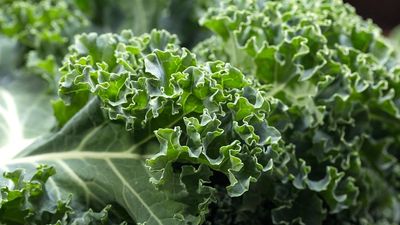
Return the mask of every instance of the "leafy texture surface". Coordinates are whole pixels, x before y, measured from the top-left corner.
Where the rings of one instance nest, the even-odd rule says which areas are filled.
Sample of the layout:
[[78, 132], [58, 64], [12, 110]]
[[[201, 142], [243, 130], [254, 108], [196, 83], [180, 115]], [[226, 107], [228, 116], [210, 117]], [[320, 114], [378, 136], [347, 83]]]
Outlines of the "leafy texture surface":
[[[59, 174], [55, 176], [55, 182], [76, 195], [83, 197], [88, 205], [115, 202], [125, 209], [137, 223], [157, 224], [198, 223], [203, 222], [209, 204], [213, 201], [214, 188], [208, 186], [214, 173], [222, 173], [229, 182], [226, 189], [230, 196], [239, 196], [248, 190], [251, 182], [255, 182], [262, 172], [272, 169], [272, 159], [280, 150], [279, 144], [280, 134], [276, 129], [268, 125], [269, 104], [256, 89], [252, 88], [241, 72], [229, 65], [218, 61], [199, 65], [192, 53], [178, 47], [176, 37], [164, 31], [155, 31], [136, 38], [127, 30], [118, 35], [107, 34], [103, 35], [89, 34], [78, 36], [62, 70], [65, 75], [61, 78], [59, 91], [66, 104], [54, 104], [56, 115], [63, 127], [58, 133], [33, 145], [8, 165], [12, 168], [27, 163], [41, 163], [54, 166]], [[84, 106], [71, 113], [69, 104], [78, 105]], [[83, 189], [85, 193], [78, 192]]]
[[18, 64], [23, 66], [29, 70], [29, 74], [36, 74], [42, 77], [50, 83], [52, 89], [58, 78], [58, 64], [66, 52], [68, 46], [73, 35], [81, 31], [87, 26], [88, 22], [82, 14], [69, 1], [43, 0], [13, 1], [3, 0], [0, 3], [0, 34], [12, 38], [18, 41], [18, 51], [13, 53], [18, 56]]
[[[55, 135], [32, 146], [32, 149], [28, 149], [17, 159], [7, 165], [9, 171], [22, 166], [27, 169], [33, 169], [39, 164], [48, 164], [57, 169], [57, 175], [53, 178], [52, 182], [48, 182], [48, 189], [53, 197], [61, 199], [66, 198], [65, 194], [74, 193], [74, 198], [81, 199], [82, 204], [96, 206], [114, 202], [124, 208], [136, 222], [151, 224], [178, 224], [181, 216], [175, 214], [184, 210], [184, 205], [167, 199], [163, 192], [158, 192], [149, 181], [149, 175], [143, 160], [144, 157], [136, 152], [130, 136], [120, 124], [114, 124], [104, 118], [97, 100], [94, 100]], [[117, 216], [121, 212], [116, 212]]]
[[[299, 198], [305, 197], [304, 191], [312, 191], [318, 193], [318, 197], [312, 197], [315, 201], [315, 205], [321, 208], [320, 198], [325, 202], [331, 215], [327, 221], [337, 219], [354, 223], [398, 223], [399, 219], [398, 208], [399, 204], [398, 193], [399, 165], [398, 160], [399, 132], [397, 128], [400, 120], [399, 89], [399, 76], [395, 53], [386, 41], [380, 36], [380, 32], [375, 26], [355, 15], [354, 10], [340, 1], [323, 0], [313, 1], [228, 1], [219, 8], [211, 9], [201, 22], [218, 36], [199, 45], [196, 50], [204, 60], [219, 58], [226, 59], [261, 83], [260, 88], [266, 91], [266, 95], [279, 99], [273, 107], [273, 123], [283, 134], [283, 140], [293, 145], [293, 151], [288, 151], [289, 162], [282, 164], [283, 172], [291, 174], [280, 178], [289, 191], [293, 187], [299, 191]], [[294, 215], [299, 212], [296, 203], [291, 203], [295, 196], [284, 206], [272, 200], [279, 206], [272, 215], [274, 223], [280, 223], [297, 221], [306, 224], [321, 224], [321, 219], [306, 223], [306, 216], [290, 217], [285, 218], [281, 215]], [[211, 51], [204, 49], [210, 42], [213, 47]], [[325, 209], [320, 209], [322, 215]]]
[[[201, 224], [226, 225], [263, 224], [296, 224], [309, 225], [332, 224], [392, 225], [400, 223], [400, 125], [400, 72], [398, 52], [375, 25], [357, 16], [354, 9], [339, 0], [153, 0], [97, 0], [36, 0], [20, 1], [0, 0], [0, 171], [5, 172], [0, 181], [0, 225], [39, 224], [71, 225], [90, 224], [144, 224], [148, 225]], [[166, 28], [176, 34], [152, 28]]]
[[[176, 48], [176, 38], [163, 31], [153, 31], [149, 36], [145, 35], [138, 39], [131, 36], [130, 32], [125, 32], [120, 36], [82, 36], [76, 47], [76, 53], [71, 55], [64, 68], [67, 72], [61, 81], [60, 95], [68, 100], [73, 100], [75, 96], [92, 93], [101, 99], [108, 114], [111, 119], [124, 121], [128, 130], [132, 130], [136, 137], [146, 141], [155, 136], [160, 143], [160, 152], [147, 162], [156, 174], [154, 182], [162, 184], [171, 178], [165, 178], [172, 169], [172, 162], [202, 164], [228, 175], [231, 184], [228, 189], [232, 196], [240, 195], [248, 189], [249, 183], [257, 178], [261, 171], [270, 170], [271, 149], [264, 146], [277, 144], [281, 136], [275, 128], [268, 126], [266, 119], [269, 106], [258, 91], [250, 87], [248, 82], [239, 70], [220, 62], [213, 62], [198, 66], [193, 55], [188, 50]], [[79, 48], [92, 50], [90, 55], [84, 56], [85, 52], [79, 52]], [[91, 58], [93, 54], [104, 58], [101, 65], [96, 58]], [[91, 45], [100, 42], [110, 45]], [[142, 56], [147, 51], [151, 51], [148, 55]], [[158, 50], [164, 48], [168, 51]], [[182, 130], [186, 133], [183, 137]]]
[[[1, 194], [0, 203], [0, 212], [1, 222], [7, 224], [44, 224], [65, 225], [69, 224], [74, 225], [79, 225], [99, 224], [103, 225], [114, 224], [108, 217], [109, 206], [97, 213], [90, 210], [85, 212], [75, 211], [71, 206], [71, 196], [63, 200], [53, 198], [46, 190], [45, 184], [56, 172], [54, 168], [47, 166], [39, 165], [31, 178], [27, 178], [25, 173], [21, 170], [16, 170], [12, 172], [7, 172], [2, 176], [10, 182], [0, 190]], [[127, 224], [122, 222], [120, 225]], [[74, 207], [79, 208], [76, 204]]]

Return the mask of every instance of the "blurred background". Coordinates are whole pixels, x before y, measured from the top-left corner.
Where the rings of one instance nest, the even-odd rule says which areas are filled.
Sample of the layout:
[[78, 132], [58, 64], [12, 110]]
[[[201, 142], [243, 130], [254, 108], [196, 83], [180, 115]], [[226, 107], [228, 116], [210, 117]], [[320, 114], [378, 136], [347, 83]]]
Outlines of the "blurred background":
[[385, 34], [389, 34], [391, 30], [400, 24], [400, 0], [343, 0], [349, 3], [355, 7], [357, 11], [357, 13], [365, 18], [371, 18], [374, 22], [380, 26]]

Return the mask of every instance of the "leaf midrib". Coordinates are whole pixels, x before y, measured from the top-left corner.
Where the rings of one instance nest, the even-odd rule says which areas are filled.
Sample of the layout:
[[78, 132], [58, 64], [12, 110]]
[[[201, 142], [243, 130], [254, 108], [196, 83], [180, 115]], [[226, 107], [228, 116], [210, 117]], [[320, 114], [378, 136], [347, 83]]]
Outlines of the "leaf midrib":
[[[108, 159], [106, 159], [107, 165], [110, 167], [114, 174], [118, 177], [125, 187], [127, 187], [130, 193], [133, 194], [143, 207], [149, 212], [150, 216], [154, 218], [154, 219], [159, 225], [163, 225], [162, 221], [160, 219], [153, 211], [147, 203], [134, 188], [124, 177], [113, 163]], [[130, 204], [127, 201], [125, 196], [123, 197], [126, 204]]]
[[85, 151], [68, 151], [70, 152], [65, 152], [49, 153], [29, 156], [20, 158], [16, 158], [12, 160], [7, 165], [13, 164], [24, 163], [32, 163], [42, 161], [46, 161], [76, 159], [84, 160], [85, 159], [98, 159], [103, 160], [112, 159], [116, 159], [120, 158], [125, 159], [144, 160], [149, 158], [149, 155], [144, 155], [128, 152], [107, 152]]

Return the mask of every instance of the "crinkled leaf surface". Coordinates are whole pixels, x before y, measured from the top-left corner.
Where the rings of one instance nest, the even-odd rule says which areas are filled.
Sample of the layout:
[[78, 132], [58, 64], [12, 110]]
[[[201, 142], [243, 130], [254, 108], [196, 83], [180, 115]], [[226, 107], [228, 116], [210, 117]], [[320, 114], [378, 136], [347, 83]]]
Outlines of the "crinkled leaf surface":
[[[139, 224], [198, 224], [204, 221], [209, 205], [214, 199], [215, 190], [210, 179], [215, 174], [222, 174], [229, 184], [224, 184], [229, 195], [233, 197], [243, 195], [263, 172], [271, 170], [274, 158], [280, 150], [280, 133], [268, 123], [269, 104], [237, 68], [219, 61], [202, 64], [196, 62], [195, 56], [186, 49], [178, 48], [176, 37], [165, 31], [155, 31], [138, 37], [125, 30], [119, 35], [113, 34], [98, 35], [93, 33], [77, 36], [75, 45], [71, 47], [62, 70], [64, 74], [60, 82], [60, 95], [65, 101], [65, 108], [55, 105], [56, 113], [68, 108], [75, 101], [82, 101], [82, 108], [76, 108], [59, 131], [33, 144], [4, 167], [10, 170], [20, 167], [32, 170], [39, 163], [55, 167], [58, 172], [49, 184], [49, 189], [61, 197], [66, 193], [72, 193], [89, 206], [113, 203], [123, 208]], [[88, 96], [83, 101], [81, 95]]]
[[[72, 202], [72, 197], [69, 196], [64, 199], [59, 199], [58, 196], [54, 196], [51, 191], [47, 192], [46, 182], [55, 182], [50, 179], [56, 172], [54, 168], [47, 165], [38, 165], [36, 171], [32, 171], [32, 174], [26, 173], [22, 170], [16, 170], [4, 173], [3, 176], [8, 183], [2, 184], [0, 191], [0, 223], [10, 225], [20, 225], [24, 224], [35, 225], [41, 224], [64, 225], [87, 225], [92, 224], [107, 225], [118, 224], [109, 219], [109, 211], [112, 206], [106, 206], [101, 212], [95, 212], [90, 209], [86, 211], [77, 201]], [[124, 221], [121, 225], [127, 225]]]
[[[271, 119], [282, 135], [282, 139], [295, 149], [286, 149], [287, 158], [275, 162], [275, 177], [285, 184], [291, 183], [295, 189], [316, 192], [329, 208], [328, 221], [335, 218], [352, 223], [360, 223], [365, 220], [371, 223], [398, 223], [400, 219], [398, 211], [400, 186], [398, 181], [400, 176], [399, 152], [400, 92], [398, 57], [389, 42], [382, 36], [378, 27], [356, 15], [353, 8], [339, 0], [252, 1], [230, 0], [222, 2], [221, 7], [211, 8], [201, 22], [206, 27], [213, 31], [216, 35], [196, 46], [195, 51], [205, 61], [216, 58], [224, 59], [241, 69], [244, 73], [261, 83], [258, 88], [266, 91], [266, 96], [276, 98]], [[292, 202], [284, 202], [272, 198], [270, 194], [267, 202], [290, 209]]]
[[[0, 30], [19, 40], [20, 49], [7, 57], [1, 73], [15, 77], [3, 76], [1, 81], [10, 93], [19, 88], [29, 89], [36, 81], [8, 85], [17, 80], [12, 72], [18, 67], [26, 66], [52, 82], [57, 75], [57, 65], [72, 39], [65, 28], [81, 27], [81, 15], [71, 3], [75, 4], [102, 31], [130, 27], [141, 33], [161, 24], [185, 35], [184, 44], [193, 44], [206, 33], [192, 23], [206, 8], [210, 10], [200, 23], [216, 34], [194, 48], [195, 55], [179, 46], [176, 37], [163, 31], [155, 31], [138, 37], [127, 31], [117, 34], [84, 34], [77, 36], [64, 62], [59, 92], [62, 99], [52, 104], [59, 126], [53, 133], [35, 142], [14, 159], [4, 164], [2, 170], [18, 172], [8, 173], [0, 182], [9, 188], [2, 192], [7, 197], [17, 193], [28, 193], [16, 197], [20, 200], [37, 192], [24, 186], [15, 187], [8, 181], [13, 177], [17, 179], [21, 166], [27, 176], [34, 176], [38, 164], [45, 163], [53, 166], [59, 172], [46, 182], [46, 195], [55, 200], [66, 200], [69, 192], [78, 197], [70, 203], [81, 213], [92, 207], [99, 211], [110, 203], [114, 206], [110, 215], [120, 219], [131, 217], [140, 224], [179, 224], [208, 222], [214, 224], [398, 224], [400, 220], [399, 178], [400, 108], [398, 56], [375, 25], [364, 21], [340, 0], [255, 0], [193, 1], [121, 1], [5, 1], [1, 2], [12, 6], [0, 10]], [[35, 180], [27, 179], [28, 187], [40, 187]], [[26, 17], [31, 19], [28, 27], [20, 26]], [[35, 118], [32, 126], [46, 125]], [[107, 209], [94, 217], [102, 219]], [[28, 106], [33, 101], [17, 100]], [[229, 64], [214, 60], [222, 60], [238, 67], [241, 71]], [[16, 67], [11, 63], [17, 54]], [[169, 12], [164, 9], [171, 2]], [[2, 209], [10, 207], [7, 202]]]
[[275, 128], [268, 125], [267, 118], [269, 110], [269, 103], [261, 97], [261, 93], [252, 88], [241, 72], [228, 64], [217, 62], [198, 64], [194, 55], [187, 50], [178, 47], [176, 37], [164, 31], [154, 31], [149, 35], [135, 37], [127, 30], [118, 35], [107, 34], [98, 36], [94, 34], [80, 36], [62, 68], [65, 73], [60, 82], [60, 96], [68, 101], [72, 101], [82, 94], [94, 95], [99, 97], [110, 119], [124, 121], [127, 129], [135, 134], [135, 139], [145, 142], [156, 137], [160, 144], [159, 154], [148, 160], [148, 164], [154, 173], [154, 182], [161, 185], [172, 180], [167, 178], [174, 163], [205, 165], [212, 169], [224, 173], [229, 179], [231, 185], [227, 188], [232, 196], [238, 196], [247, 191], [250, 183], [256, 181], [261, 172], [271, 169], [272, 156], [280, 139], [280, 135]]

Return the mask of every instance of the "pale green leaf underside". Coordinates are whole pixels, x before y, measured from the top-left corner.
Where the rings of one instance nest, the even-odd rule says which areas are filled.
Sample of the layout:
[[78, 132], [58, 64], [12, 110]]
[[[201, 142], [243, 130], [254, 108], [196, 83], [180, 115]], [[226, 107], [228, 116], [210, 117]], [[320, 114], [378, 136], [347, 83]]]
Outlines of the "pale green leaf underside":
[[4, 163], [39, 137], [49, 132], [54, 124], [54, 119], [52, 113], [50, 101], [52, 97], [48, 90], [48, 86], [46, 82], [40, 78], [35, 76], [31, 76], [15, 69], [16, 60], [12, 55], [13, 52], [18, 51], [13, 40], [0, 37], [0, 107], [0, 164]]

